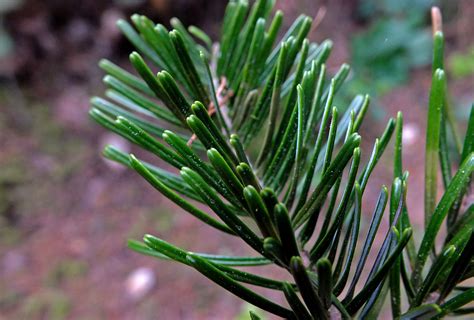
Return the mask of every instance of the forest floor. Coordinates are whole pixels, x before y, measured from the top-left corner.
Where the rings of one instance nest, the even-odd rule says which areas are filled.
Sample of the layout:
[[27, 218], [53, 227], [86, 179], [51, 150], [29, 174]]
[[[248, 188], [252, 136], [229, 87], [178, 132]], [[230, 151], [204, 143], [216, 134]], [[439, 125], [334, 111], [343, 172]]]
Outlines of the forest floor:
[[[18, 53], [0, 63], [0, 71], [6, 76], [0, 89], [0, 251], [0, 319], [247, 319], [248, 306], [187, 267], [139, 255], [126, 248], [126, 239], [141, 239], [145, 233], [153, 234], [191, 251], [239, 255], [252, 254], [240, 242], [213, 231], [163, 198], [135, 173], [112, 165], [101, 158], [100, 151], [106, 143], [117, 143], [139, 154], [143, 154], [90, 121], [87, 114], [90, 96], [102, 94], [103, 87], [100, 83], [101, 73], [95, 64], [103, 55], [126, 66], [126, 53], [132, 49], [117, 35], [113, 21], [137, 8], [117, 8], [111, 5], [93, 9], [94, 17], [72, 13], [71, 18], [63, 21], [47, 7], [30, 8], [26, 5], [6, 21], [17, 30]], [[415, 226], [422, 226], [422, 204], [425, 118], [431, 75], [430, 67], [410, 71], [410, 80], [378, 98], [378, 102], [383, 108], [382, 116], [377, 117], [370, 113], [362, 129], [364, 158], [368, 158], [374, 139], [382, 133], [388, 117], [395, 117], [398, 110], [404, 113], [405, 125], [403, 158], [405, 167], [410, 173], [408, 208]], [[328, 65], [329, 71], [334, 71], [343, 62], [350, 60], [350, 34], [363, 28], [352, 19], [353, 4], [348, 5], [341, 0], [328, 4], [326, 16], [312, 36], [314, 40], [333, 39], [334, 49]], [[161, 19], [167, 19], [170, 14], [184, 14], [185, 22], [196, 24], [214, 34], [223, 5], [205, 9], [213, 19], [196, 18], [191, 12], [196, 9], [179, 0], [184, 9], [177, 12], [164, 1], [154, 0], [151, 6], [138, 7], [146, 12], [165, 11]], [[382, 184], [391, 186], [391, 151], [387, 151], [371, 180], [363, 206], [363, 214], [370, 214]], [[473, 98], [474, 76], [453, 80], [449, 84], [453, 97], [460, 97], [456, 103], [463, 107]], [[474, 27], [471, 20], [470, 26], [451, 26], [447, 46], [448, 53], [467, 50], [468, 45], [456, 36]], [[290, 17], [302, 12], [315, 15], [314, 1], [296, 0], [297, 5], [287, 8]], [[137, 275], [147, 278], [150, 287], [139, 293], [136, 288]], [[280, 302], [282, 298], [277, 292], [264, 291], [273, 299]], [[256, 268], [260, 274], [276, 273], [264, 268]], [[461, 119], [465, 110], [456, 110]]]

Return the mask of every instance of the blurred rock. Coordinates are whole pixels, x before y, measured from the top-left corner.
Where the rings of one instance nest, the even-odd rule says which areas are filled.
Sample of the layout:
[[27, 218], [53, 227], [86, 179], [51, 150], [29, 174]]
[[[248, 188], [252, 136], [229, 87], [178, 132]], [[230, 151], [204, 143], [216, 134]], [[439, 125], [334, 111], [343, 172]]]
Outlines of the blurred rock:
[[409, 146], [413, 145], [418, 141], [420, 134], [420, 129], [418, 125], [419, 124], [413, 123], [406, 123], [403, 128], [402, 141], [404, 146]]
[[128, 297], [135, 301], [139, 300], [144, 297], [148, 293], [149, 293], [154, 286], [156, 281], [156, 278], [151, 268], [141, 267], [131, 272], [127, 278], [126, 283], [126, 292]]
[[[107, 145], [111, 145], [122, 151], [126, 153], [130, 152], [131, 147], [129, 142], [120, 137], [115, 134], [111, 133], [107, 133], [102, 135], [100, 139], [99, 148], [100, 148], [99, 152], [101, 152]], [[102, 158], [107, 166], [114, 170], [119, 172], [124, 171], [126, 167], [116, 162], [107, 159], [103, 157]]]

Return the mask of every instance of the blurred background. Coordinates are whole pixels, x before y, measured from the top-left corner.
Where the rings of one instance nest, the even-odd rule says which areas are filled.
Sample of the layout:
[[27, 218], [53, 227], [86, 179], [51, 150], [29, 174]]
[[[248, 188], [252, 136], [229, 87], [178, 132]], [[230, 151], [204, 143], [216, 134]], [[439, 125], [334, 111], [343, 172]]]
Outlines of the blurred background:
[[[126, 150], [137, 150], [90, 121], [87, 114], [90, 97], [103, 93], [102, 74], [96, 64], [102, 56], [128, 68], [128, 55], [133, 49], [121, 35], [115, 25], [116, 20], [138, 12], [166, 25], [172, 16], [178, 16], [185, 25], [197, 25], [217, 40], [220, 20], [226, 4], [226, 0], [0, 0], [0, 319], [248, 319], [248, 306], [188, 268], [138, 255], [126, 248], [126, 239], [140, 239], [144, 233], [151, 233], [192, 251], [238, 254], [249, 253], [243, 245], [207, 228], [160, 196], [137, 175], [103, 160], [100, 155], [103, 145], [110, 143], [117, 144]], [[372, 110], [362, 128], [366, 156], [370, 151], [373, 139], [381, 134], [388, 118], [401, 109], [405, 115], [404, 142], [404, 166], [410, 173], [408, 208], [415, 224], [422, 225], [423, 154], [425, 118], [430, 83], [431, 37], [429, 9], [433, 4], [439, 5], [443, 11], [449, 85], [456, 116], [461, 123], [465, 123], [474, 94], [474, 2], [470, 0], [437, 1], [433, 0], [284, 0], [277, 5], [284, 10], [287, 27], [300, 12], [313, 16], [324, 6], [327, 14], [310, 38], [318, 42], [330, 37], [335, 43], [328, 65], [329, 71], [335, 72], [341, 63], [349, 62], [355, 72], [345, 87], [340, 103], [357, 93], [370, 93], [373, 97]], [[370, 214], [382, 184], [391, 185], [391, 160], [388, 151], [371, 180], [364, 204], [364, 214]], [[276, 300], [282, 298], [270, 292]]]

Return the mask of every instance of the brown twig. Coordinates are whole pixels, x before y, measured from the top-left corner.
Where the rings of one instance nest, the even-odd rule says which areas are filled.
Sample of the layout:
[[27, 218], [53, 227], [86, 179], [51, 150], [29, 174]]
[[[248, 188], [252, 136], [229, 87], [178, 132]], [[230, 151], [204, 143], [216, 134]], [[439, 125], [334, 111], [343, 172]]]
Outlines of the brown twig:
[[319, 26], [323, 20], [325, 16], [327, 11], [326, 6], [321, 6], [318, 10], [312, 24], [311, 32], [314, 32]]
[[[232, 97], [233, 93], [232, 91], [227, 91], [226, 93], [227, 87], [227, 81], [225, 77], [222, 77], [220, 81], [219, 86], [216, 93], [217, 99], [217, 103], [218, 103], [220, 107], [224, 106], [229, 100]], [[216, 113], [216, 107], [214, 104], [214, 102], [210, 102], [208, 106], [208, 113], [212, 118], [212, 115]], [[197, 135], [193, 134], [186, 144], [189, 146], [191, 146], [193, 142], [197, 139]]]

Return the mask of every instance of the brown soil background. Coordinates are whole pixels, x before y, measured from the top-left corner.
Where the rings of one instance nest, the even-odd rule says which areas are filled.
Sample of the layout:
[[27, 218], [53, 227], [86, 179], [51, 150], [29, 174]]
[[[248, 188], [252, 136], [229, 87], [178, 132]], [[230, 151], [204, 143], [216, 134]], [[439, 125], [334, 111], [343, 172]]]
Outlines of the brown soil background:
[[[0, 61], [0, 192], [4, 200], [5, 222], [0, 227], [0, 319], [54, 319], [56, 307], [60, 319], [234, 319], [247, 308], [241, 301], [187, 267], [139, 255], [126, 248], [125, 241], [130, 238], [139, 239], [146, 233], [151, 233], [191, 251], [239, 254], [252, 253], [238, 241], [214, 232], [172, 205], [133, 172], [110, 168], [100, 156], [100, 151], [111, 136], [87, 117], [89, 97], [102, 93], [101, 73], [96, 64], [101, 57], [106, 57], [122, 65], [127, 65], [126, 56], [132, 49], [118, 33], [114, 24], [116, 19], [137, 12], [149, 15], [156, 21], [166, 23], [171, 16], [177, 16], [187, 25], [194, 23], [216, 37], [225, 1], [154, 0], [134, 5], [124, 5], [125, 1], [44, 1], [28, 0], [16, 10], [7, 14], [4, 21], [15, 42], [15, 53]], [[365, 156], [370, 152], [373, 139], [381, 133], [388, 118], [400, 110], [404, 112], [405, 124], [416, 129], [414, 141], [404, 147], [404, 166], [411, 174], [409, 189], [408, 207], [415, 225], [422, 226], [422, 202], [425, 116], [430, 82], [430, 69], [413, 70], [409, 82], [380, 98], [384, 111], [384, 119], [377, 121], [369, 118], [362, 128]], [[352, 18], [356, 1], [326, 1], [295, 0], [280, 2], [279, 6], [286, 11], [286, 23], [301, 12], [313, 15], [322, 4], [327, 6], [327, 14], [320, 26], [311, 36], [315, 41], [330, 38], [334, 41], [334, 50], [329, 62], [329, 70], [334, 70], [343, 62], [350, 60], [349, 43], [351, 35], [365, 27]], [[466, 50], [473, 42], [474, 4], [468, 0], [458, 2], [459, 9], [446, 25], [448, 53]], [[141, 300], [132, 299], [127, 291], [126, 277], [139, 266], [153, 269], [156, 284]], [[364, 204], [364, 215], [370, 213], [382, 184], [390, 185], [390, 152], [388, 152], [372, 177]], [[474, 101], [474, 77], [452, 80], [449, 85], [453, 96], [465, 101]], [[283, 298], [275, 292], [264, 291], [278, 302]], [[260, 268], [256, 271], [265, 274], [275, 272]]]

